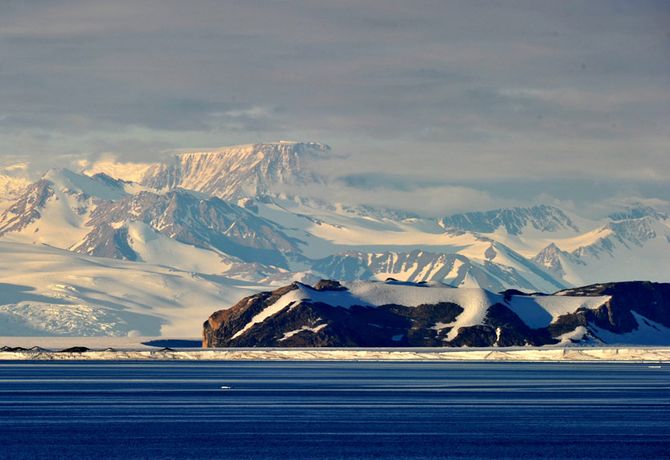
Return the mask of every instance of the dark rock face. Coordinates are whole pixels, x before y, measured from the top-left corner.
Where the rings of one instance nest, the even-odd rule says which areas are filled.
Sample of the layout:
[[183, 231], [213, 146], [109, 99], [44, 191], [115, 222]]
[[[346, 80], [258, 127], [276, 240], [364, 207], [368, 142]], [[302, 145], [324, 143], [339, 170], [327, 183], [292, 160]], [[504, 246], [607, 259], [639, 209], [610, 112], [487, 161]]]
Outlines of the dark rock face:
[[484, 320], [484, 324], [461, 329], [457, 337], [448, 344], [452, 346], [488, 347], [496, 345], [501, 347], [533, 345], [531, 346], [539, 346], [558, 343], [558, 340], [554, 339], [546, 328], [536, 329], [531, 329], [513, 312], [503, 304], [497, 303], [490, 307]]
[[225, 343], [230, 341], [235, 333], [250, 321], [255, 315], [287, 293], [299, 287], [294, 283], [271, 292], [263, 292], [243, 299], [228, 310], [220, 310], [212, 314], [203, 326], [203, 347], [211, 347], [226, 346]]
[[0, 349], [1, 352], [21, 352], [30, 351], [26, 348], [22, 347], [16, 347], [2, 346]]
[[75, 346], [73, 347], [67, 348], [60, 351], [62, 353], [84, 353], [90, 351], [90, 349], [86, 347], [80, 346]]
[[346, 294], [347, 288], [335, 280], [320, 280], [313, 288], [297, 282], [271, 292], [264, 292], [245, 298], [229, 309], [217, 311], [203, 324], [203, 347], [480, 347], [539, 346], [559, 343], [560, 336], [581, 326], [591, 333], [590, 339], [599, 339], [592, 331], [596, 328], [619, 334], [629, 332], [639, 327], [632, 311], [670, 328], [670, 284], [642, 282], [608, 283], [561, 291], [559, 296], [611, 296], [610, 300], [595, 309], [579, 308], [575, 311], [559, 317], [546, 327], [532, 329], [506, 304], [516, 296], [528, 296], [520, 291], [509, 290], [499, 295], [500, 301], [489, 306], [481, 323], [473, 326], [460, 327], [454, 337], [450, 327], [464, 311], [462, 306], [449, 302], [443, 302], [409, 307], [395, 304], [375, 305], [355, 305], [345, 308], [307, 299], [293, 301], [267, 317], [253, 323], [252, 319], [286, 294], [298, 289], [320, 292], [332, 291]]
[[20, 231], [42, 216], [40, 212], [47, 200], [54, 196], [53, 184], [46, 180], [40, 180], [30, 185], [16, 202], [0, 215], [0, 236], [10, 232]]
[[345, 291], [346, 287], [342, 286], [340, 282], [333, 280], [326, 280], [322, 279], [314, 285], [314, 289], [318, 291]]
[[623, 282], [598, 284], [561, 291], [561, 295], [598, 296], [612, 296], [611, 300], [599, 308], [594, 310], [581, 309], [571, 315], [559, 318], [556, 327], [564, 324], [563, 328], [569, 328], [573, 324], [583, 325], [592, 324], [600, 328], [616, 333], [626, 333], [637, 329], [639, 325], [632, 313], [634, 312], [666, 327], [670, 327], [670, 283], [657, 283], [641, 281]]
[[[285, 294], [300, 287], [298, 282], [271, 292], [265, 292], [243, 299], [230, 309], [216, 312], [204, 323], [203, 347], [382, 347], [405, 346], [438, 346], [439, 340], [432, 329], [428, 334], [426, 330], [437, 322], [450, 323], [464, 310], [456, 304], [423, 305], [416, 307], [406, 307], [398, 305], [385, 305], [377, 307], [356, 306], [346, 309], [319, 302], [301, 301], [255, 325], [242, 335], [235, 336], [257, 314]], [[338, 281], [322, 280], [313, 287], [314, 291], [347, 291]]]
[[[284, 309], [250, 328], [244, 334], [236, 335], [257, 314], [285, 294], [299, 287], [298, 282], [272, 292], [261, 293], [244, 299], [230, 309], [216, 312], [204, 324], [203, 347], [424, 347], [447, 346], [498, 346], [542, 345], [555, 342], [546, 329], [532, 330], [513, 312], [501, 304], [494, 304], [489, 310], [483, 325], [461, 328], [457, 338], [449, 342], [445, 340], [451, 328], [434, 329], [437, 323], [450, 324], [463, 312], [462, 306], [447, 302], [410, 307], [392, 304], [374, 307], [366, 306], [353, 306], [347, 309], [333, 306], [318, 302], [303, 301]], [[336, 281], [322, 280], [315, 285], [314, 290], [331, 290], [342, 291], [347, 289]], [[288, 330], [296, 333], [287, 334]]]
[[128, 243], [128, 231], [126, 227], [114, 228], [107, 223], [103, 223], [92, 230], [78, 246], [72, 249], [76, 252], [90, 255], [98, 257], [107, 257], [134, 261], [138, 260], [138, 256]]

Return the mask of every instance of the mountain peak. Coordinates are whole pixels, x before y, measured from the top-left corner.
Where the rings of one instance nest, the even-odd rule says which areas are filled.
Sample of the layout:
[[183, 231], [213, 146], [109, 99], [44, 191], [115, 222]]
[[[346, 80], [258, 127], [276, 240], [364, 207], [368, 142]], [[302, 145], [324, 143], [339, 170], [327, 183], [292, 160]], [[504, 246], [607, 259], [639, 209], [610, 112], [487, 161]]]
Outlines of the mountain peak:
[[539, 265], [543, 267], [553, 274], [562, 277], [566, 276], [561, 258], [570, 257], [566, 252], [562, 251], [555, 243], [551, 242], [536, 255], [532, 260]]
[[276, 142], [238, 145], [211, 150], [190, 151], [177, 154], [167, 163], [159, 164], [149, 168], [142, 181], [143, 184], [158, 189], [174, 188], [179, 187], [206, 193], [225, 199], [235, 199], [258, 196], [274, 192], [286, 186], [296, 186], [326, 182], [323, 177], [308, 167], [307, 161], [322, 158], [331, 150], [328, 145], [313, 142], [280, 141]]
[[0, 168], [0, 202], [5, 199], [10, 200], [19, 196], [31, 182], [24, 173], [25, 169], [21, 163], [20, 165], [13, 165], [4, 168]]
[[78, 173], [66, 168], [54, 168], [47, 171], [42, 177], [42, 179], [51, 183], [58, 189], [68, 193], [83, 194], [90, 197], [94, 197], [106, 200], [114, 200], [120, 198], [126, 194], [122, 186], [107, 176], [96, 176], [92, 177], [87, 175]]
[[48, 244], [63, 248], [69, 247], [73, 242], [81, 238], [85, 232], [84, 224], [91, 212], [99, 203], [113, 201], [128, 195], [120, 184], [101, 177], [91, 177], [62, 168], [47, 171], [42, 178], [26, 187], [24, 191], [0, 216], [0, 237], [10, 233], [16, 238], [24, 242]]
[[242, 144], [209, 149], [191, 149], [182, 151], [176, 154], [177, 157], [182, 156], [205, 156], [210, 155], [226, 157], [237, 157], [241, 159], [254, 155], [262, 154], [267, 155], [278, 155], [287, 154], [313, 156], [321, 157], [332, 149], [329, 146], [321, 143], [311, 142], [283, 141]]
[[658, 220], [654, 217], [648, 215], [643, 217], [621, 220], [610, 222], [603, 227], [602, 231], [609, 233], [620, 242], [625, 244], [630, 243], [634, 244], [638, 246], [642, 246], [644, 242], [657, 237], [657, 230], [663, 230], [656, 224]]
[[632, 206], [620, 211], [609, 214], [609, 218], [614, 221], [618, 221], [636, 219], [650, 217], [662, 220], [668, 219], [668, 215], [652, 207], [639, 204], [641, 205]]

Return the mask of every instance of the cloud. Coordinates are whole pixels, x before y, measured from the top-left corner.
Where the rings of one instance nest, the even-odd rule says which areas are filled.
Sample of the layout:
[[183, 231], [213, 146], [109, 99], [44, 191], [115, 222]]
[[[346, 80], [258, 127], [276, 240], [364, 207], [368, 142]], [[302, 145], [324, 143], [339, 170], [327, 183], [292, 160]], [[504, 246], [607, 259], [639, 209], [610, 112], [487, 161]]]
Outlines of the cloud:
[[299, 188], [285, 187], [281, 190], [285, 193], [319, 199], [329, 203], [339, 203], [347, 205], [361, 205], [393, 210], [406, 211], [420, 216], [433, 217], [441, 217], [454, 213], [477, 210], [483, 210], [518, 205], [518, 201], [499, 199], [483, 191], [463, 186], [435, 185], [408, 188], [382, 187], [367, 188], [363, 187], [352, 187], [346, 184], [334, 182], [326, 186], [300, 186]]
[[[341, 156], [328, 167], [340, 174], [369, 173], [408, 174], [434, 181], [492, 180], [500, 178], [521, 183], [526, 178], [576, 178], [658, 180], [670, 176], [669, 134], [670, 102], [668, 21], [670, 8], [667, 2], [566, 2], [376, 1], [312, 2], [292, 0], [281, 2], [199, 0], [186, 3], [174, 0], [64, 0], [25, 2], [3, 1], [0, 31], [0, 156], [26, 159], [39, 165], [58, 164], [65, 158], [97, 157], [111, 152], [123, 159], [159, 160], [166, 150], [291, 138], [326, 142]], [[476, 205], [483, 197], [461, 194]]]
[[465, 187], [444, 185], [442, 186], [432, 186], [409, 190], [348, 190], [344, 188], [339, 190], [335, 194], [339, 202], [348, 203], [357, 203], [377, 207], [406, 210], [422, 216], [440, 217], [455, 213], [471, 211], [492, 209], [511, 206], [519, 204], [510, 200], [498, 199], [483, 191]]

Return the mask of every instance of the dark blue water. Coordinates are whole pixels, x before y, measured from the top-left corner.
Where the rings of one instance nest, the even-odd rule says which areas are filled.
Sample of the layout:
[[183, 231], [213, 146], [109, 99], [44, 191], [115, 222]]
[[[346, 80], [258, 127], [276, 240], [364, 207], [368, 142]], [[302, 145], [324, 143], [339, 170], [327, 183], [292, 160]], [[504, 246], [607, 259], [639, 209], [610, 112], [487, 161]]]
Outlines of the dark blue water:
[[0, 455], [4, 458], [186, 458], [357, 459], [380, 458], [407, 459], [457, 458], [670, 458], [670, 374], [668, 365], [656, 370], [640, 364], [401, 363], [146, 362], [48, 363], [0, 363]]

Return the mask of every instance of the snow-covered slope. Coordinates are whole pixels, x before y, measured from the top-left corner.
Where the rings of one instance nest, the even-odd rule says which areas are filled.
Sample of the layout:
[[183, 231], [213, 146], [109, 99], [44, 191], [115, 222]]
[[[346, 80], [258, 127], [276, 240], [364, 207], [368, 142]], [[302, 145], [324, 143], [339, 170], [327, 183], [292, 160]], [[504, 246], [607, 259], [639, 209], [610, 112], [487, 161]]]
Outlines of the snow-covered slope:
[[448, 229], [475, 233], [501, 244], [542, 267], [561, 283], [576, 285], [598, 282], [644, 279], [670, 281], [670, 220], [666, 213], [649, 206], [633, 206], [611, 214], [605, 219], [585, 219], [551, 206], [540, 205], [529, 208], [515, 208], [455, 215], [439, 220], [440, 225]]
[[231, 304], [239, 297], [259, 290], [260, 286], [237, 282], [220, 276], [209, 276], [161, 266], [85, 256], [45, 246], [0, 242], [0, 336], [19, 335], [69, 335], [73, 336], [137, 334], [147, 336], [163, 335], [182, 336], [198, 335], [201, 318], [206, 317], [213, 308], [221, 308]]
[[203, 249], [211, 250], [247, 262], [256, 262], [286, 267], [288, 255], [298, 255], [297, 243], [288, 237], [272, 222], [264, 219], [245, 209], [217, 198], [196, 196], [181, 189], [162, 194], [143, 192], [112, 202], [103, 203], [92, 212], [86, 226], [93, 230], [70, 248], [74, 251], [92, 255], [138, 260], [139, 256], [132, 249], [129, 232], [129, 228], [139, 231], [139, 226], [128, 226], [135, 222], [141, 222], [154, 231], [176, 241]]
[[[368, 253], [351, 251], [327, 257], [317, 261], [312, 266], [313, 271], [329, 278], [348, 280], [385, 280], [389, 278], [412, 282], [435, 281], [458, 287], [484, 287], [491, 290], [498, 291], [513, 287], [530, 291], [537, 290], [551, 291], [566, 286], [545, 273], [518, 255], [516, 260], [508, 259], [500, 263], [484, 258], [470, 258], [459, 253], [436, 253], [419, 250], [409, 252], [399, 252], [391, 251]], [[497, 254], [495, 246], [489, 245], [489, 255]]]
[[619, 281], [639, 279], [667, 281], [670, 277], [670, 220], [663, 215], [627, 219], [609, 222], [596, 229], [573, 238], [561, 239], [549, 245], [534, 257], [534, 261], [571, 285], [578, 285], [593, 282]]
[[122, 228], [126, 231], [128, 247], [137, 260], [193, 272], [212, 274], [219, 274], [227, 272], [235, 265], [235, 260], [217, 252], [182, 243], [159, 232], [149, 225], [143, 222], [134, 221], [127, 224]]
[[304, 255], [314, 260], [310, 267], [317, 274], [342, 280], [371, 279], [383, 280], [390, 277], [405, 281], [438, 281], [465, 287], [483, 287], [493, 291], [514, 287], [530, 291], [554, 291], [567, 285], [513, 249], [486, 236], [463, 231], [446, 231], [433, 220], [411, 217], [399, 219], [395, 216], [373, 216], [358, 209], [340, 205], [322, 206], [303, 200], [275, 199], [257, 202], [258, 213], [268, 219], [280, 223], [287, 234], [303, 242], [302, 250]]
[[179, 269], [218, 274], [233, 269], [238, 275], [243, 272], [250, 274], [248, 263], [258, 264], [252, 279], [276, 275], [279, 269], [270, 265], [287, 265], [286, 256], [298, 252], [294, 242], [288, 238], [272, 223], [237, 205], [204, 195], [198, 196], [179, 190], [159, 194], [150, 192], [100, 173], [91, 177], [64, 169], [50, 171], [38, 181], [28, 186], [22, 195], [0, 215], [0, 240], [22, 243], [44, 244], [84, 254], [165, 265]]
[[107, 200], [118, 199], [126, 195], [125, 189], [101, 179], [78, 174], [66, 169], [50, 170], [38, 181], [28, 186], [15, 202], [0, 215], [0, 237], [7, 240], [29, 243], [41, 243], [63, 248], [68, 247], [81, 238], [86, 232], [84, 224], [98, 205]]

